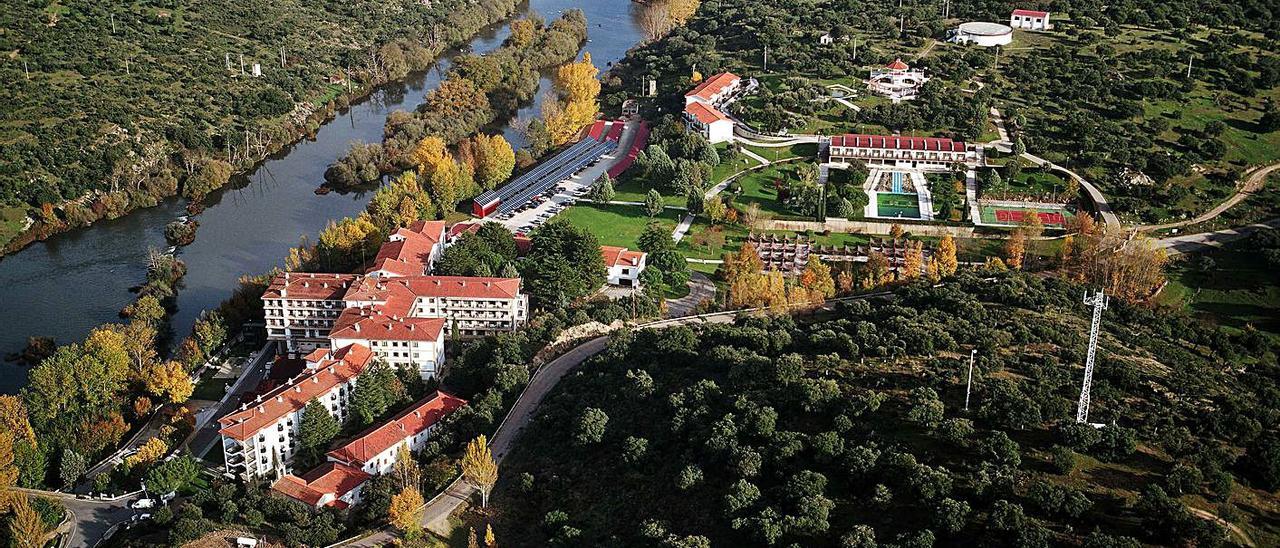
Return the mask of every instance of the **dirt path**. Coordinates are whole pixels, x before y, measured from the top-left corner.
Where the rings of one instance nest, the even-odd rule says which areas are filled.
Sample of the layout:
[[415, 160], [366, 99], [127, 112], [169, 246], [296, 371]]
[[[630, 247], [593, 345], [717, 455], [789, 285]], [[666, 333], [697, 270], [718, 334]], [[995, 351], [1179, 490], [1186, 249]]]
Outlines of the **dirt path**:
[[1210, 210], [1192, 219], [1157, 225], [1146, 225], [1135, 227], [1140, 231], [1147, 231], [1162, 230], [1203, 223], [1214, 219], [1240, 202], [1257, 192], [1265, 183], [1268, 176], [1280, 168], [1280, 163], [1274, 163], [1254, 170], [1248, 173], [1244, 185], [1233, 195]]
[[1188, 506], [1187, 508], [1190, 513], [1200, 518], [1212, 521], [1225, 528], [1245, 546], [1249, 548], [1257, 548], [1257, 545], [1249, 534], [1234, 524], [1227, 521], [1210, 512], [1197, 508]]

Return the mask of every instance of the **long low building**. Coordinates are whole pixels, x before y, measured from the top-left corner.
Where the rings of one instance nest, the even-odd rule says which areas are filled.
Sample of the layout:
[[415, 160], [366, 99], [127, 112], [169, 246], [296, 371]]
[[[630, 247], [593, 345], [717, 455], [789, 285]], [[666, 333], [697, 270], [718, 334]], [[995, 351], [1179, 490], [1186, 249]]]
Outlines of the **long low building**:
[[981, 164], [984, 150], [979, 146], [974, 146], [947, 138], [884, 136], [857, 134], [847, 134], [831, 137], [829, 149], [830, 161], [839, 163], [859, 160], [871, 166], [914, 169], [943, 170], [956, 163], [969, 164]]

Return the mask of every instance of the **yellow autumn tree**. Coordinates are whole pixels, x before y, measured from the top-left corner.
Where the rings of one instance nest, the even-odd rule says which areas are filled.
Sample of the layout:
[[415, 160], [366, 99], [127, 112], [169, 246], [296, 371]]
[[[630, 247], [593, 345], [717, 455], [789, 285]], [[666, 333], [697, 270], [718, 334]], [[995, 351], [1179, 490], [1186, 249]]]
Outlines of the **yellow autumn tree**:
[[482, 499], [482, 507], [487, 506], [488, 496], [498, 477], [498, 466], [494, 459], [486, 437], [481, 435], [469, 442], [461, 462], [461, 466], [464, 478], [481, 490]]
[[157, 437], [153, 437], [138, 448], [137, 452], [125, 458], [124, 461], [126, 468], [132, 469], [140, 465], [145, 465], [156, 461], [164, 455], [168, 450], [168, 445], [161, 439]]
[[408, 536], [413, 536], [420, 531], [419, 515], [425, 502], [419, 490], [415, 487], [406, 487], [392, 497], [388, 513], [390, 523]]
[[918, 241], [906, 242], [902, 272], [902, 278], [909, 280], [919, 277], [922, 272], [923, 266], [923, 253], [922, 242]]
[[831, 268], [820, 260], [815, 257], [810, 259], [800, 277], [799, 283], [808, 293], [808, 301], [817, 303], [833, 297], [836, 293], [835, 282], [831, 273]]
[[598, 97], [601, 85], [597, 77], [599, 70], [592, 62], [590, 53], [584, 53], [583, 60], [565, 64], [558, 68], [554, 82], [560, 96], [558, 101], [544, 101], [542, 115], [553, 144], [557, 146], [570, 142], [582, 128], [594, 120], [599, 109]]
[[27, 495], [21, 494], [6, 495], [11, 501], [13, 515], [10, 521], [10, 531], [11, 541], [16, 548], [39, 548], [43, 547], [50, 530], [37, 511], [33, 508]]
[[194, 387], [190, 377], [181, 363], [173, 360], [169, 361], [156, 363], [150, 367], [143, 381], [147, 391], [157, 396], [165, 397], [171, 403], [180, 403], [186, 401], [192, 394]]
[[28, 414], [25, 405], [20, 397], [12, 395], [0, 395], [0, 432], [8, 432], [13, 434], [16, 440], [25, 440], [34, 445], [37, 440], [28, 418]]
[[0, 513], [4, 512], [8, 505], [7, 497], [8, 489], [17, 485], [19, 471], [15, 462], [14, 443], [15, 439], [13, 433], [8, 431], [0, 431]]
[[475, 180], [484, 190], [491, 190], [511, 176], [515, 166], [515, 155], [514, 150], [501, 134], [486, 136], [482, 134], [476, 136], [474, 144], [475, 164]]
[[946, 277], [954, 275], [958, 268], [957, 249], [954, 238], [949, 234], [943, 236], [934, 257], [934, 261], [938, 263], [938, 271], [941, 277]]
[[410, 161], [421, 170], [426, 166], [434, 167], [443, 157], [446, 153], [445, 147], [445, 143], [442, 138], [435, 136], [428, 136], [421, 139], [410, 154]]
[[1021, 227], [1013, 230], [1004, 247], [1005, 263], [1009, 268], [1016, 270], [1021, 270], [1023, 263], [1024, 255], [1025, 257], [1027, 237], [1026, 233]]
[[682, 25], [691, 19], [696, 12], [700, 4], [700, 0], [666, 0], [671, 19], [678, 25]]
[[432, 198], [444, 211], [450, 211], [461, 200], [468, 195], [474, 182], [473, 175], [467, 166], [456, 161], [451, 154], [445, 153], [430, 170], [429, 191]]
[[529, 19], [520, 19], [511, 22], [509, 26], [510, 30], [509, 39], [512, 45], [518, 48], [523, 48], [531, 44], [536, 34], [536, 28], [534, 22]]
[[485, 540], [485, 544], [486, 548], [496, 548], [496, 538], [493, 532], [492, 524], [486, 524]]

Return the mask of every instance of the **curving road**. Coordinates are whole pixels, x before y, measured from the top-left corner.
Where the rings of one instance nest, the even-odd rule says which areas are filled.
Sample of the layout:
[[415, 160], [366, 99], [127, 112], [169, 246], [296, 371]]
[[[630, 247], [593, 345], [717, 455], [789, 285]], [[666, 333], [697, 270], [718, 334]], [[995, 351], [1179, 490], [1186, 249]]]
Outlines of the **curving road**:
[[[589, 340], [577, 346], [538, 369], [490, 440], [495, 460], [501, 462], [535, 414], [539, 405], [564, 376], [586, 360], [607, 348], [610, 335], [603, 335]], [[475, 491], [460, 477], [425, 505], [419, 522], [426, 528], [439, 532], [447, 532], [449, 516], [465, 501], [469, 500]], [[634, 325], [634, 329], [671, 327], [682, 325], [710, 323], [730, 323], [739, 315], [754, 310], [737, 310], [703, 315], [660, 320]], [[388, 527], [361, 538], [337, 544], [350, 547], [374, 547], [390, 543], [399, 537], [397, 532]], [[829, 300], [823, 307], [829, 307], [835, 303], [889, 296], [889, 292], [883, 291], [869, 294]]]
[[57, 545], [61, 548], [91, 548], [100, 543], [110, 529], [131, 519], [135, 512], [128, 507], [129, 502], [141, 497], [128, 496], [115, 500], [105, 500], [81, 498], [66, 493], [16, 488], [11, 489], [32, 496], [59, 500], [70, 514], [69, 529], [66, 540]]
[[1263, 186], [1270, 175], [1280, 168], [1280, 163], [1275, 163], [1257, 168], [1248, 173], [1244, 185], [1234, 194], [1229, 198], [1203, 214], [1191, 219], [1171, 223], [1152, 225], [1143, 225], [1135, 228], [1141, 231], [1152, 231], [1169, 229], [1211, 221], [1232, 207], [1256, 193]]

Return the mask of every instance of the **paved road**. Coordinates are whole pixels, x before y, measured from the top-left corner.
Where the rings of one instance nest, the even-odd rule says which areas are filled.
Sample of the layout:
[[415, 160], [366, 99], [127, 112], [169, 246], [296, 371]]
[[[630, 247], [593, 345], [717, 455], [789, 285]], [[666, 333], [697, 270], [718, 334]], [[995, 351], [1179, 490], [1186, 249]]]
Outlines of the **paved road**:
[[116, 501], [105, 501], [93, 499], [79, 499], [72, 495], [62, 493], [15, 488], [14, 490], [33, 496], [59, 500], [71, 514], [71, 520], [69, 536], [64, 546], [68, 548], [90, 548], [96, 545], [113, 526], [129, 521], [135, 512], [128, 508], [128, 503], [141, 497], [126, 497]]
[[714, 299], [716, 292], [714, 283], [703, 273], [694, 271], [690, 278], [690, 293], [680, 299], [667, 299], [668, 313], [669, 317], [682, 317], [692, 315], [698, 304], [707, 299]]
[[1162, 230], [1207, 222], [1219, 216], [1224, 212], [1255, 193], [1263, 186], [1270, 175], [1280, 168], [1280, 163], [1275, 163], [1254, 170], [1248, 173], [1244, 185], [1234, 194], [1229, 198], [1203, 214], [1191, 219], [1170, 223], [1154, 225], [1145, 225], [1137, 227], [1138, 230], [1145, 231]]
[[241, 400], [240, 395], [256, 387], [266, 375], [266, 364], [275, 357], [275, 342], [269, 342], [255, 355], [253, 360], [246, 366], [228, 394], [223, 398], [212, 412], [203, 416], [199, 429], [185, 441], [191, 454], [198, 457], [204, 455], [220, 438], [218, 434], [219, 426], [217, 419], [235, 410]]
[[[495, 460], [501, 462], [531, 420], [541, 402], [564, 376], [586, 360], [607, 348], [610, 335], [603, 335], [586, 341], [543, 366], [534, 375], [490, 441]], [[449, 486], [445, 491], [428, 502], [422, 513], [421, 522], [424, 527], [445, 533], [448, 529], [447, 519], [463, 502], [470, 499], [475, 492], [459, 480]], [[657, 328], [706, 323], [731, 323], [738, 315], [748, 311], [729, 311], [712, 314], [660, 320], [637, 325], [636, 329]], [[372, 534], [340, 545], [352, 547], [373, 547], [390, 543], [400, 535], [390, 528], [384, 528]], [[838, 302], [867, 299], [886, 296], [889, 292], [879, 292], [870, 294], [836, 299], [828, 302], [827, 307]]]
[[1036, 164], [1051, 170], [1056, 170], [1066, 174], [1076, 181], [1089, 195], [1103, 219], [1108, 230], [1118, 231], [1122, 229], [1122, 225], [1112, 209], [1104, 194], [1093, 184], [1076, 173], [1062, 166], [1057, 165], [1044, 159], [1029, 153], [1025, 153], [1021, 156]]
[[1280, 229], [1280, 219], [1272, 219], [1272, 220], [1240, 227], [1230, 228], [1211, 232], [1183, 235], [1156, 240], [1157, 245], [1166, 249], [1169, 254], [1176, 254], [1193, 252], [1218, 247], [1227, 242], [1244, 238], [1253, 233], [1262, 230], [1273, 230]]

